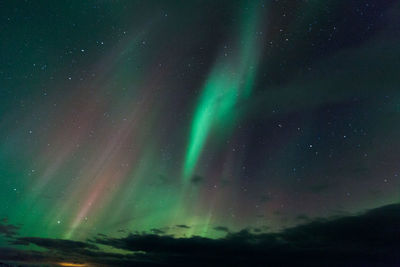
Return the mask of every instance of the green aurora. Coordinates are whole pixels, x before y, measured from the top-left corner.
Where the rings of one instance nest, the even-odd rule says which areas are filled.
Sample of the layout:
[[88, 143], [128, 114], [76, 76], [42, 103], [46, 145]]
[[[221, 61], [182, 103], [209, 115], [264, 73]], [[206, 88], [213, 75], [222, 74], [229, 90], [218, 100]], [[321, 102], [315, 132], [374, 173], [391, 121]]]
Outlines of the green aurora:
[[[399, 36], [395, 33], [399, 3], [345, 4], [335, 1], [265, 1], [21, 1], [1, 3], [0, 134], [0, 218], [19, 226], [19, 236], [85, 241], [100, 233], [108, 236], [121, 237], [131, 232], [188, 237], [198, 236], [216, 239], [243, 229], [255, 229], [261, 233], [277, 231], [304, 223], [306, 218], [327, 218], [360, 212], [399, 201], [400, 169], [398, 153], [400, 149]], [[2, 238], [0, 244], [8, 247], [7, 238]]]

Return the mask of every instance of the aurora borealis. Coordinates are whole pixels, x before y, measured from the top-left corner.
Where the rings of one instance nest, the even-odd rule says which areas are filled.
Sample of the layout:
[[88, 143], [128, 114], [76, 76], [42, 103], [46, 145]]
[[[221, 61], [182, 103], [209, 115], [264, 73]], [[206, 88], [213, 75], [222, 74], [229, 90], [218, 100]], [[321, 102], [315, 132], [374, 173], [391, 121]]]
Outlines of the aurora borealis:
[[[0, 262], [18, 262], [64, 266], [127, 266], [140, 261], [161, 264], [172, 260], [178, 265], [191, 260], [179, 242], [196, 250], [203, 246], [209, 252], [216, 249], [233, 257], [238, 246], [251, 255], [258, 250], [249, 237], [269, 248], [278, 245], [265, 240], [285, 240], [290, 244], [298, 242], [297, 231], [318, 235], [310, 225], [335, 229], [335, 221], [351, 228], [360, 221], [395, 216], [400, 198], [400, 47], [400, 3], [394, 0], [326, 1], [304, 0], [224, 1], [32, 1], [0, 1], [0, 257]], [[172, 255], [168, 244], [177, 245]], [[115, 263], [113, 257], [127, 261]], [[392, 251], [395, 247], [385, 248], [381, 251]]]

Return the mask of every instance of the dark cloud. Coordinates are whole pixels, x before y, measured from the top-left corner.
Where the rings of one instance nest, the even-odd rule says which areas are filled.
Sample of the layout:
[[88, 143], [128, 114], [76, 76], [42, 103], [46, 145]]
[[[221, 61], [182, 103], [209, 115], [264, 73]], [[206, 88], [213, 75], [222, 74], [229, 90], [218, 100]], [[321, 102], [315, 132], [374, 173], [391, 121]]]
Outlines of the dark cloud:
[[18, 266], [22, 267], [41, 266], [60, 266], [60, 262], [65, 262], [77, 264], [91, 264], [83, 266], [153, 266], [155, 265], [145, 259], [141, 255], [125, 254], [113, 253], [97, 252], [84, 249], [79, 251], [72, 252], [71, 250], [61, 251], [48, 250], [47, 251], [24, 250], [13, 248], [0, 248], [0, 266]]
[[55, 262], [61, 262], [62, 258], [52, 254], [44, 252], [28, 250], [23, 250], [12, 248], [0, 248], [0, 266], [47, 266]]
[[[211, 239], [198, 237], [184, 238], [176, 238], [172, 236], [140, 235], [130, 235], [125, 238], [119, 239], [110, 238], [96, 239], [97, 243], [131, 251], [142, 251], [168, 258], [172, 254], [179, 257], [174, 258], [177, 265], [181, 262], [192, 262], [200, 265], [207, 261], [218, 265], [230, 258], [234, 264], [252, 263], [257, 264], [290, 264], [292, 260], [305, 265], [313, 265], [317, 266], [322, 262], [337, 265], [355, 264], [359, 266], [369, 263], [386, 263], [391, 264], [400, 263], [400, 258], [396, 255], [395, 251], [400, 248], [400, 205], [396, 204], [373, 210], [358, 216], [351, 216], [329, 220], [318, 220], [285, 230], [279, 233], [253, 234], [248, 229], [235, 233], [229, 233], [226, 237], [219, 239]], [[218, 229], [226, 229], [222, 227]]]
[[154, 228], [150, 230], [152, 233], [160, 235], [165, 234], [165, 231], [160, 229], [159, 229]]
[[189, 229], [190, 227], [190, 226], [182, 224], [178, 224], [180, 225], [176, 225], [176, 227], [181, 228]]
[[60, 239], [42, 238], [38, 237], [19, 237], [14, 240], [12, 244], [25, 245], [33, 244], [43, 248], [58, 250], [63, 251], [69, 250], [86, 249], [93, 249], [97, 250], [99, 248], [98, 247], [92, 244], [84, 242]]
[[228, 234], [229, 230], [227, 227], [222, 226], [219, 226], [212, 228], [217, 231], [227, 232]]
[[[217, 239], [206, 238], [195, 236], [188, 238], [180, 238], [169, 235], [161, 235], [154, 233], [132, 233], [122, 238], [116, 238], [103, 235], [98, 235], [94, 238], [85, 242], [67, 240], [30, 237], [18, 237], [11, 243], [25, 245], [32, 244], [42, 247], [47, 251], [39, 251], [12, 249], [0, 249], [0, 261], [39, 263], [52, 263], [63, 260], [109, 266], [233, 266], [249, 265], [256, 266], [274, 265], [287, 266], [295, 264], [299, 266], [399, 266], [400, 258], [398, 252], [400, 248], [400, 204], [394, 204], [371, 210], [363, 214], [330, 219], [319, 219], [305, 222], [304, 224], [275, 233], [261, 233], [259, 228], [247, 229], [233, 233], [223, 226], [215, 227], [215, 230], [227, 232], [225, 237]], [[124, 254], [103, 252], [99, 249], [100, 245], [126, 250]]]
[[8, 238], [10, 238], [16, 235], [20, 227], [12, 224], [9, 224], [7, 219], [5, 218], [4, 218], [0, 220], [0, 235], [2, 235]]
[[191, 179], [191, 181], [190, 179], [191, 183], [197, 185], [203, 182], [204, 181], [204, 177], [198, 175], [194, 175]]
[[298, 220], [303, 221], [307, 221], [311, 219], [306, 215], [304, 214], [300, 214], [298, 215], [297, 215], [295, 219]]
[[339, 218], [332, 220], [321, 219], [286, 230], [280, 235], [285, 239], [293, 243], [320, 245], [328, 244], [333, 245], [339, 245], [341, 248], [346, 247], [358, 246], [359, 248], [372, 249], [378, 248], [384, 246], [399, 246], [400, 234], [400, 229], [398, 226], [400, 222], [400, 204], [386, 206], [378, 209], [372, 210], [360, 216], [350, 216]]

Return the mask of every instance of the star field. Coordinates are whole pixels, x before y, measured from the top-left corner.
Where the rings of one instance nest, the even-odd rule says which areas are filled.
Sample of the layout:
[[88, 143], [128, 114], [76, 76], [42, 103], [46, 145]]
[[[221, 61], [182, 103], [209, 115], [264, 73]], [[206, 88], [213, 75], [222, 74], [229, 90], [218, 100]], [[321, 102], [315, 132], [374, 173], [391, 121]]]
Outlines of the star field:
[[[9, 247], [8, 240], [18, 228], [19, 243], [42, 244], [34, 237], [82, 242], [99, 234], [118, 238], [134, 232], [181, 238], [208, 238], [217, 240], [243, 230], [265, 234], [295, 227], [319, 218], [335, 218], [359, 213], [399, 202], [400, 100], [400, 48], [400, 4], [396, 1], [363, 1], [266, 0], [257, 1], [6, 1], [0, 4], [0, 218], [5, 218], [0, 247]], [[114, 242], [105, 238], [96, 240], [104, 245]], [[94, 249], [85, 243], [83, 249]]]

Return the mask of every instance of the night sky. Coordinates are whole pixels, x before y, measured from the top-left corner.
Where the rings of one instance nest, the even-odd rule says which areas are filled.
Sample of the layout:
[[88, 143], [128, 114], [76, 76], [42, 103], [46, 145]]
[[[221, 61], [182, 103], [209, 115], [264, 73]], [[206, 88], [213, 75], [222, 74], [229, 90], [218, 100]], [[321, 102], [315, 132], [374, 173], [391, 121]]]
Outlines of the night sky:
[[[11, 1], [0, 1], [0, 219], [0, 262], [70, 266], [123, 266], [146, 264], [187, 264], [194, 259], [223, 266], [221, 258], [206, 258], [217, 251], [233, 260], [240, 251], [244, 262], [251, 257], [261, 264], [256, 252], [273, 254], [293, 244], [300, 247], [320, 247], [303, 240], [319, 235], [324, 242], [339, 244], [327, 229], [334, 230], [344, 247], [357, 239], [362, 246], [357, 257], [383, 243], [391, 245], [380, 249], [379, 260], [386, 259], [399, 245], [400, 205], [400, 2], [393, 0], [352, 0], [178, 1]], [[384, 228], [388, 230], [367, 239], [366, 234]], [[307, 259], [322, 260], [310, 252]], [[356, 261], [350, 249], [347, 260]], [[388, 242], [368, 243], [389, 238]], [[286, 255], [299, 253], [291, 249]], [[203, 255], [192, 252], [203, 249]], [[393, 261], [400, 266], [400, 257]]]

